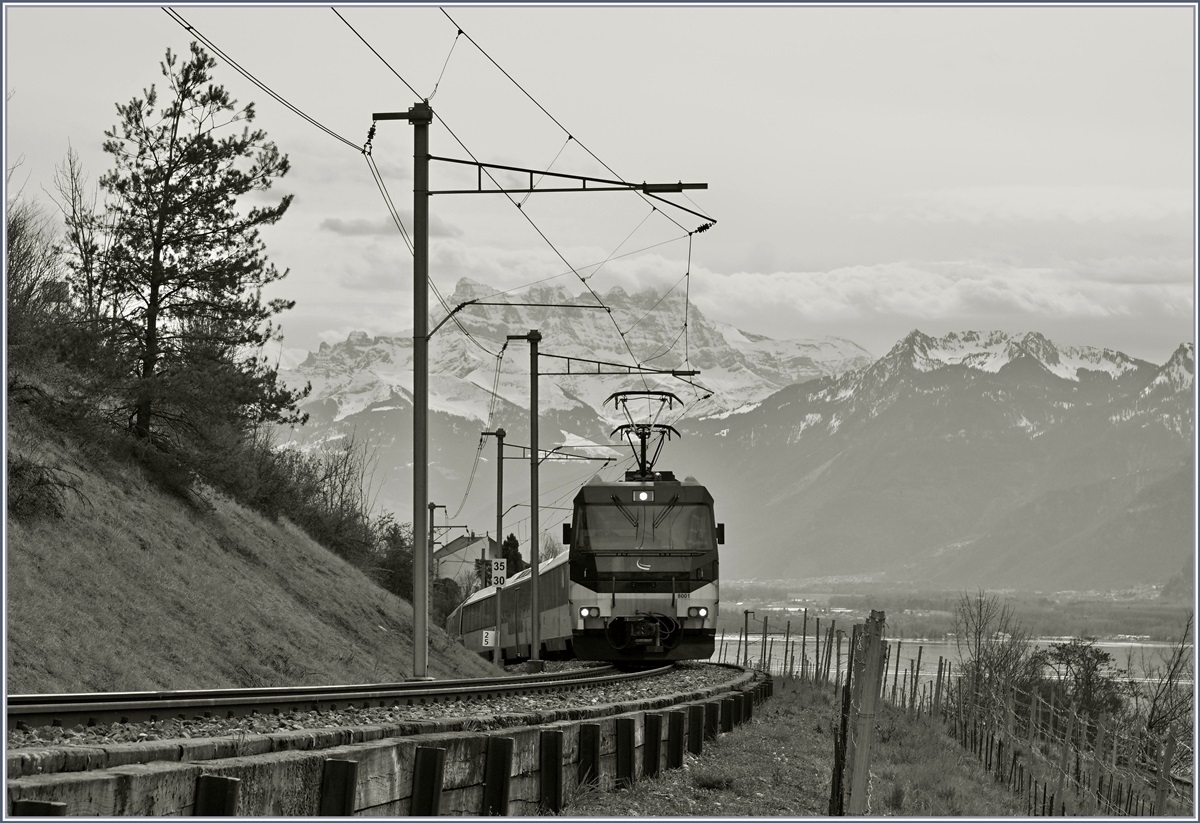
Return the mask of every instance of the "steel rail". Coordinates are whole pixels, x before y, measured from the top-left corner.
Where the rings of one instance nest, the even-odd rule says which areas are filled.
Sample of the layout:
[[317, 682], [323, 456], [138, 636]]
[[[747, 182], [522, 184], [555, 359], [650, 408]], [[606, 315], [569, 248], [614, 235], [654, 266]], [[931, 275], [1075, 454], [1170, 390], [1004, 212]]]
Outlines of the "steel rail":
[[297, 711], [329, 711], [353, 707], [368, 708], [444, 702], [467, 702], [492, 697], [579, 689], [664, 674], [673, 667], [667, 666], [631, 672], [614, 672], [611, 666], [551, 673], [470, 680], [427, 681], [379, 684], [359, 684], [318, 687], [231, 688], [208, 690], [41, 695], [7, 695], [6, 714], [9, 727], [66, 726], [151, 721], [172, 717], [221, 716], [228, 718], [263, 713], [282, 714]]

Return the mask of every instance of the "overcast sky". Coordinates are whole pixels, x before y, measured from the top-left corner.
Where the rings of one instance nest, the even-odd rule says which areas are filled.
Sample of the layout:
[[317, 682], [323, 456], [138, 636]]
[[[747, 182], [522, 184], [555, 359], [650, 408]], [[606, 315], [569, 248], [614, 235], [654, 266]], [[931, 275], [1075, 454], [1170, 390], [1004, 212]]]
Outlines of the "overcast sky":
[[[288, 102], [358, 147], [365, 142], [373, 111], [403, 111], [427, 96], [438, 120], [431, 130], [431, 153], [528, 168], [637, 181], [707, 182], [709, 189], [672, 198], [718, 223], [688, 241], [702, 219], [623, 193], [536, 193], [518, 208], [501, 194], [433, 196], [430, 277], [447, 296], [461, 276], [505, 290], [545, 278], [578, 292], [582, 275], [594, 289], [680, 286], [708, 317], [780, 339], [845, 336], [879, 356], [914, 327], [933, 335], [967, 329], [1043, 332], [1059, 343], [1111, 347], [1161, 364], [1179, 343], [1193, 339], [1195, 292], [1195, 9], [1191, 7], [1040, 7], [458, 7], [431, 7], [368, 5], [328, 7], [174, 6], [186, 21]], [[411, 258], [360, 152], [295, 115], [222, 61], [214, 75], [241, 102], [257, 103], [257, 122], [291, 159], [292, 170], [271, 192], [296, 196], [284, 221], [264, 233], [271, 259], [291, 274], [271, 293], [298, 301], [281, 321], [287, 348], [312, 349], [359, 331], [394, 334], [412, 324]], [[158, 67], [167, 48], [185, 54], [194, 37], [158, 6], [19, 7], [5, 4], [6, 166], [22, 161], [12, 183], [41, 198], [71, 144], [94, 183], [111, 164], [101, 149], [103, 131], [118, 122], [114, 105], [163, 80]], [[413, 128], [402, 120], [379, 123], [372, 154], [411, 232]], [[454, 166], [433, 164], [433, 188], [460, 182]]]

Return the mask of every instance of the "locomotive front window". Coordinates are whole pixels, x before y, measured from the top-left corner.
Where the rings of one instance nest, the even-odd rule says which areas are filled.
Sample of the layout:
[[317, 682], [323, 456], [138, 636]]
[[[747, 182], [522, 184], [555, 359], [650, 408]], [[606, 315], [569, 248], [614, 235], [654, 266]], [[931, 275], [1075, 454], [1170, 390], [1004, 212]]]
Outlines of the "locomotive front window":
[[[681, 504], [676, 500], [644, 505], [622, 503], [614, 499], [613, 503], [590, 503], [581, 507], [577, 517], [578, 529], [576, 544], [579, 549], [599, 553], [641, 551], [680, 551], [694, 553], [712, 550], [715, 539], [711, 510], [705, 504]], [[631, 560], [630, 571], [634, 568]]]

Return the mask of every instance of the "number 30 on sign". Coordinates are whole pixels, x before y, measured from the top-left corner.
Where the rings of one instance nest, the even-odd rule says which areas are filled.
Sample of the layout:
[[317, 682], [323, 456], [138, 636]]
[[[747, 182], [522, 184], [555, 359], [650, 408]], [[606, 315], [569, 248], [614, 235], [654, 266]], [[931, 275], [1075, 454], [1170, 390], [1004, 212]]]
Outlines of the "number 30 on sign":
[[496, 586], [503, 586], [506, 580], [507, 559], [497, 559], [491, 561], [491, 585]]

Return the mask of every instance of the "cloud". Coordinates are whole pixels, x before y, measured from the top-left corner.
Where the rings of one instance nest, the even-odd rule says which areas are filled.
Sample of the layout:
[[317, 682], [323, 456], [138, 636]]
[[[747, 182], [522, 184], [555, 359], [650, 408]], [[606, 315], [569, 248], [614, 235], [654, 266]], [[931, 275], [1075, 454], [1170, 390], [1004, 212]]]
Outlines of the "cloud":
[[[356, 237], [368, 236], [377, 237], [386, 237], [399, 236], [400, 232], [395, 223], [390, 217], [385, 215], [380, 217], [343, 219], [334, 217], [323, 218], [318, 227], [321, 231], [328, 231], [341, 236]], [[459, 237], [462, 233], [460, 229], [431, 215], [429, 222], [429, 235], [435, 237]], [[401, 222], [410, 237], [413, 229], [413, 220], [411, 210], [399, 212]]]
[[960, 223], [983, 224], [1022, 222], [1066, 221], [1077, 224], [1139, 222], [1166, 220], [1192, 221], [1193, 198], [1189, 189], [1161, 187], [1074, 186], [975, 186], [914, 192], [902, 196], [889, 207], [864, 214], [865, 218], [875, 222], [910, 221], [921, 223]]
[[357, 218], [348, 220], [339, 218], [326, 218], [321, 221], [319, 229], [344, 236], [393, 236], [397, 231], [395, 224], [391, 220], [384, 218], [371, 219]]
[[692, 299], [708, 314], [759, 326], [764, 318], [792, 318], [794, 323], [827, 323], [881, 318], [956, 322], [956, 318], [1025, 315], [1034, 323], [1070, 318], [1093, 318], [1126, 316], [1132, 306], [1149, 318], [1190, 316], [1194, 303], [1193, 283], [1187, 274], [1162, 283], [1127, 282], [1111, 274], [1137, 267], [1131, 260], [1099, 261], [1109, 277], [1094, 277], [1093, 269], [1075, 263], [1059, 267], [1023, 267], [973, 261], [906, 262], [838, 268], [825, 272], [738, 273], [733, 275], [694, 278], [691, 287]]

